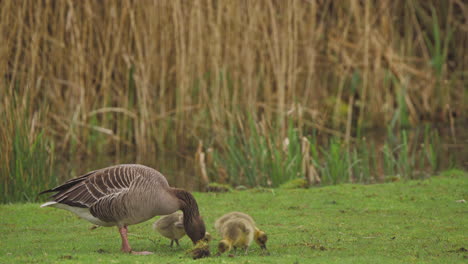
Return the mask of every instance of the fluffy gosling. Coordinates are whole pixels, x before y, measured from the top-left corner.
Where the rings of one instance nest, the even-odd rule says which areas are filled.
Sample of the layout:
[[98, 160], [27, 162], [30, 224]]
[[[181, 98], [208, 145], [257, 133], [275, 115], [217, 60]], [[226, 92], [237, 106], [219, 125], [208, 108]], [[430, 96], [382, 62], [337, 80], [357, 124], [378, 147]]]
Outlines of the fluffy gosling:
[[[172, 247], [174, 242], [179, 246], [180, 246], [178, 241], [186, 234], [183, 223], [183, 212], [175, 212], [175, 213], [168, 215], [162, 217], [153, 224], [153, 229], [158, 232], [165, 237], [171, 240], [170, 246]], [[211, 235], [206, 231], [205, 236], [202, 240], [208, 243], [211, 241]]]
[[186, 254], [190, 255], [193, 259], [197, 259], [210, 256], [209, 246], [208, 242], [202, 240], [198, 242], [197, 242], [193, 248], [189, 250], [186, 251]]
[[217, 232], [221, 234], [221, 228], [224, 224], [226, 222], [230, 220], [238, 218], [239, 219], [243, 219], [249, 222], [254, 228], [254, 239], [256, 243], [260, 246], [264, 253], [267, 253], [266, 243], [268, 239], [268, 238], [265, 232], [256, 227], [256, 223], [250, 215], [240, 212], [231, 212], [224, 215], [215, 222], [215, 228]]
[[247, 253], [249, 247], [254, 238], [255, 227], [251, 222], [245, 219], [241, 218], [233, 218], [223, 222], [219, 227], [220, 234], [223, 239], [219, 242], [218, 247], [218, 256], [233, 249], [241, 248]]
[[159, 220], [155, 221], [153, 225], [153, 229], [158, 232], [163, 236], [171, 240], [170, 246], [172, 247], [174, 242], [180, 247], [178, 240], [182, 238], [186, 234], [184, 229], [183, 222], [183, 212], [175, 212], [175, 213], [161, 217]]

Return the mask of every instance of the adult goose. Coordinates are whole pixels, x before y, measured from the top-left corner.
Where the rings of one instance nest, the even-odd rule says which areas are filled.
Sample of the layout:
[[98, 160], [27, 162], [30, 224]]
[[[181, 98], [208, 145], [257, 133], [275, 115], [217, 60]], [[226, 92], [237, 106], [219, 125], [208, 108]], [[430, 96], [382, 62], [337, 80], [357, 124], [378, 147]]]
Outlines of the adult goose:
[[94, 224], [102, 226], [117, 226], [122, 240], [122, 252], [144, 255], [152, 253], [147, 251], [139, 252], [132, 251], [128, 241], [127, 232], [127, 226], [143, 222], [157, 215], [167, 215], [179, 210], [183, 211], [183, 225], [186, 233], [194, 244], [205, 237], [205, 225], [200, 215], [197, 203], [193, 196], [187, 191], [170, 187], [165, 177], [159, 172], [146, 166], [134, 164], [123, 164], [92, 171], [84, 175], [70, 180], [59, 186], [39, 193], [58, 192], [51, 196], [52, 200], [41, 205], [41, 207], [54, 207], [70, 211]]

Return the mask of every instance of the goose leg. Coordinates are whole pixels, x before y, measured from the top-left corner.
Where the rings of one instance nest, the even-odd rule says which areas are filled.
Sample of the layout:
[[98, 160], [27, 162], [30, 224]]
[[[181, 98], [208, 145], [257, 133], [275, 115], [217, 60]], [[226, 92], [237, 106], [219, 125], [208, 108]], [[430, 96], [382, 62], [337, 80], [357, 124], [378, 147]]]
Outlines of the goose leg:
[[128, 231], [127, 227], [125, 226], [123, 227], [119, 227], [119, 232], [121, 236], [122, 242], [122, 246], [121, 251], [126, 253], [130, 253], [131, 252], [131, 248], [129, 244], [127, 235]]
[[175, 238], [175, 241], [178, 247], [180, 247], [180, 245], [177, 238], [176, 240]]
[[128, 235], [127, 237], [128, 231], [127, 226], [122, 226], [124, 227], [119, 227], [119, 232], [121, 236], [122, 242], [122, 246], [121, 251], [125, 253], [131, 253], [137, 255], [147, 255], [152, 254], [152, 252], [144, 251], [140, 252], [132, 251], [128, 241]]
[[172, 249], [174, 241], [174, 240], [171, 240], [170, 246]]

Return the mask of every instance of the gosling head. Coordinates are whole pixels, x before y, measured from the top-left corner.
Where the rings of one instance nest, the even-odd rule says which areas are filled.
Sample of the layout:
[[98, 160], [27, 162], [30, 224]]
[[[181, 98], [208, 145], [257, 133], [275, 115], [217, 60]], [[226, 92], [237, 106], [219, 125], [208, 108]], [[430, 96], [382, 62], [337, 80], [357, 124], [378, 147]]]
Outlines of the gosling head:
[[205, 235], [202, 240], [205, 242], [209, 243], [212, 239], [212, 237], [210, 233], [208, 232], [206, 232]]
[[222, 254], [222, 253], [230, 251], [232, 247], [231, 243], [230, 243], [226, 240], [221, 240], [218, 245], [218, 254]]
[[197, 216], [187, 221], [186, 219], [184, 222], [184, 226], [186, 234], [188, 235], [194, 244], [203, 239], [204, 239], [206, 232], [205, 225], [203, 219], [199, 216]]
[[189, 250], [187, 253], [191, 254], [193, 259], [196, 259], [210, 256], [209, 245], [208, 243], [202, 240], [198, 242], [193, 249]]
[[268, 238], [266, 233], [262, 231], [258, 230], [256, 230], [255, 235], [255, 240], [258, 245], [264, 250], [267, 250], [266, 245]]

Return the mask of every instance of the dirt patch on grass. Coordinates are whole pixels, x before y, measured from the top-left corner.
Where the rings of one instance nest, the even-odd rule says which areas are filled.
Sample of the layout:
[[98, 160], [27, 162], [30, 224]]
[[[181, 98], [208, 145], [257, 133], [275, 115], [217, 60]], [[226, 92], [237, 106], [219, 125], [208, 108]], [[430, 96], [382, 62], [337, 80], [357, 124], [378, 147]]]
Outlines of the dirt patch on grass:
[[468, 252], [468, 248], [467, 250], [465, 247], [461, 247], [458, 249], [454, 250], [450, 250], [447, 252], [456, 253], [463, 253]]

